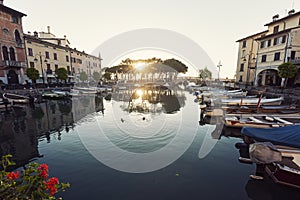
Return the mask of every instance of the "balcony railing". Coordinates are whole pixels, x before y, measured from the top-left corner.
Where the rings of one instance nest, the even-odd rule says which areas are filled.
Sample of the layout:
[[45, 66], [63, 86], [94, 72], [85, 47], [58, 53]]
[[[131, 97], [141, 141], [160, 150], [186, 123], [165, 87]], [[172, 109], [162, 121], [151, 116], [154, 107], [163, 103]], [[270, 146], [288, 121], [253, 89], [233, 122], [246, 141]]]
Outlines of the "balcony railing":
[[17, 61], [6, 60], [1, 62], [0, 61], [0, 65], [4, 67], [23, 67], [23, 62]]
[[293, 64], [300, 64], [300, 57], [296, 57], [295, 59], [292, 59], [289, 61]]

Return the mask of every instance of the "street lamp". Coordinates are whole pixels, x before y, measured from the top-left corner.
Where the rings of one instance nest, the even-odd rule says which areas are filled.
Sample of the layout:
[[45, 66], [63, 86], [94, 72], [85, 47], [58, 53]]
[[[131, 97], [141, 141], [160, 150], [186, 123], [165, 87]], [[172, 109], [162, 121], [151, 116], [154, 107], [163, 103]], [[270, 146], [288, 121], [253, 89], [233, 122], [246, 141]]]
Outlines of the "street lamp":
[[243, 58], [242, 56], [243, 62], [247, 62], [247, 68], [246, 81], [246, 85], [249, 85], [249, 81], [250, 83], [249, 78], [250, 78], [249, 75], [250, 69], [255, 69], [255, 65], [253, 68], [251, 65], [251, 63], [255, 63], [256, 57], [255, 59], [255, 54], [251, 52], [251, 53], [246, 54]]
[[40, 51], [39, 54], [35, 55], [35, 57], [34, 61], [37, 62], [39, 57], [41, 67], [41, 71], [42, 75], [43, 84], [45, 87], [45, 81], [43, 68], [42, 63], [43, 65], [43, 61], [42, 57], [46, 58], [45, 59], [44, 62], [47, 63], [46, 57], [43, 55], [42, 54]]
[[218, 79], [220, 82], [220, 68], [222, 65], [220, 60], [217, 66], [218, 68]]

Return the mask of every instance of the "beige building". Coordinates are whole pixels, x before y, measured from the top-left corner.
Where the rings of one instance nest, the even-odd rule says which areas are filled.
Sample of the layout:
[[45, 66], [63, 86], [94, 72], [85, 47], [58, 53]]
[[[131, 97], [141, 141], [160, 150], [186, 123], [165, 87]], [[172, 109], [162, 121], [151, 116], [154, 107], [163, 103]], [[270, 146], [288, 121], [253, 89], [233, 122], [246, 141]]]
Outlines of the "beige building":
[[[280, 85], [281, 79], [278, 75], [278, 66], [285, 62], [290, 62], [294, 64], [298, 67], [298, 74], [295, 78], [289, 79], [289, 85], [300, 84], [300, 70], [299, 72], [300, 64], [300, 12], [295, 13], [295, 10], [289, 11], [287, 16], [281, 18], [277, 15], [273, 16], [272, 21], [266, 24], [267, 30], [256, 35], [254, 45], [256, 49], [241, 48], [242, 43], [249, 40], [252, 36], [246, 38], [238, 41], [240, 45], [239, 52], [236, 81], [241, 83], [247, 83], [248, 78], [244, 78], [244, 76], [248, 77], [255, 85]], [[247, 65], [249, 66], [247, 72], [243, 74], [239, 72], [242, 64], [240, 60], [243, 54], [243, 50], [245, 50], [246, 60], [248, 59]], [[252, 63], [256, 63], [251, 65], [251, 57], [254, 58], [254, 54], [256, 54], [255, 59], [253, 59]], [[253, 80], [251, 75], [253, 70]]]
[[257, 55], [258, 47], [258, 42], [255, 40], [267, 33], [267, 31], [263, 31], [241, 39], [237, 41], [239, 44], [238, 56], [236, 74], [236, 82], [240, 82], [240, 85], [253, 85], [255, 74], [256, 59]]
[[84, 71], [89, 75], [89, 80], [92, 80], [94, 71], [100, 73], [101, 69], [101, 58], [88, 54], [83, 51], [80, 51], [75, 48], [72, 48], [66, 36], [59, 38], [50, 32], [50, 26], [47, 27], [48, 31], [36, 33], [38, 32], [24, 34], [28, 67], [36, 68], [39, 71], [41, 79], [40, 78], [39, 82], [43, 82], [43, 78], [45, 83], [50, 82], [56, 81], [55, 77], [55, 73], [57, 69], [62, 67], [67, 69], [69, 78], [69, 81], [73, 81], [77, 82], [80, 73]]

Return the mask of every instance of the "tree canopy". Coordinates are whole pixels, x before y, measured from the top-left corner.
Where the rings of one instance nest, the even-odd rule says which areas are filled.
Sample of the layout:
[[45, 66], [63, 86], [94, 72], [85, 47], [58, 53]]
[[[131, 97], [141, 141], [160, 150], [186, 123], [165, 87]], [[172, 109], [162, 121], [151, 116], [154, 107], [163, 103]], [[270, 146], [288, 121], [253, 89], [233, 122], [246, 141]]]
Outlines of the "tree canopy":
[[88, 80], [88, 76], [86, 72], [84, 71], [83, 71], [79, 74], [79, 78], [81, 81], [85, 81]]
[[279, 74], [280, 77], [283, 78], [292, 78], [296, 75], [298, 70], [296, 66], [289, 62], [285, 62], [287, 63], [282, 63], [282, 64], [278, 66]]
[[27, 68], [26, 72], [27, 76], [31, 79], [34, 84], [39, 77], [39, 71], [37, 69], [33, 68]]
[[68, 77], [68, 73], [66, 69], [62, 67], [60, 69], [59, 67], [56, 71], [57, 79], [61, 80], [66, 81]]
[[207, 69], [207, 67], [204, 67], [204, 69], [200, 69], [199, 72], [199, 78], [203, 80], [210, 79], [212, 78], [212, 72]]
[[188, 67], [180, 61], [173, 58], [164, 60], [159, 59], [161, 58], [152, 57], [154, 58], [145, 59], [141, 59], [133, 60], [128, 58], [124, 60], [122, 60], [120, 64], [106, 69], [105, 72], [107, 72], [116, 74], [120, 73], [123, 74], [127, 74], [129, 78], [129, 74], [136, 76], [136, 75], [140, 73], [141, 77], [147, 77], [152, 76], [153, 79], [154, 74], [156, 74], [161, 78], [163, 77], [162, 74], [166, 74], [164, 76], [170, 78], [168, 79], [176, 78], [178, 73], [185, 73], [188, 71]]
[[100, 73], [96, 71], [94, 71], [93, 74], [93, 78], [95, 81], [99, 81], [100, 79]]

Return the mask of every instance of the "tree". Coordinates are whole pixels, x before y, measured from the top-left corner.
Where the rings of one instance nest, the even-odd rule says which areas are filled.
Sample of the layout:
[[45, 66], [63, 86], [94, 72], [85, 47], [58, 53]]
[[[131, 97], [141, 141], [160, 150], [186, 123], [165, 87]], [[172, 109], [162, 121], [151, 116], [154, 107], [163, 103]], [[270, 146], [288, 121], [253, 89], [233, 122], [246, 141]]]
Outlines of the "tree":
[[82, 71], [79, 76], [79, 79], [84, 82], [84, 81], [88, 80], [88, 76], [86, 72], [84, 71]]
[[298, 70], [296, 66], [289, 62], [285, 62], [287, 63], [282, 63], [282, 64], [278, 66], [279, 76], [282, 78], [281, 87], [285, 87], [288, 79], [291, 78], [292, 78], [296, 75]]
[[95, 81], [99, 81], [100, 79], [100, 73], [95, 71], [93, 73], [93, 78]]
[[36, 83], [36, 81], [39, 77], [39, 71], [37, 69], [33, 68], [27, 68], [26, 72], [27, 76], [31, 79], [33, 83]]
[[107, 80], [111, 80], [111, 73], [109, 72], [104, 72], [106, 73], [102, 76]]
[[211, 79], [212, 77], [212, 72], [207, 69], [207, 67], [203, 68], [205, 69], [200, 69], [199, 72], [199, 78], [203, 81], [205, 81], [207, 79]]
[[66, 69], [62, 67], [60, 69], [59, 67], [56, 71], [56, 73], [57, 79], [61, 80], [66, 82], [66, 81], [68, 77], [68, 73]]

